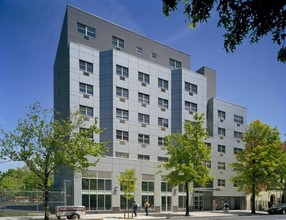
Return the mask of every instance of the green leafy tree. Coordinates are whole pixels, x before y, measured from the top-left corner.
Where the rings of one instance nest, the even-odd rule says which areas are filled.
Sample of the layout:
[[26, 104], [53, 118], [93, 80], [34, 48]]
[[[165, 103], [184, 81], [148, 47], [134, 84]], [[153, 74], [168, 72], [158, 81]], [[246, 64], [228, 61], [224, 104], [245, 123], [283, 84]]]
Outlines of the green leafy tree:
[[228, 53], [229, 51], [233, 52], [236, 48], [236, 46], [241, 44], [246, 37], [249, 37], [251, 43], [256, 43], [264, 36], [271, 33], [273, 42], [281, 47], [278, 52], [277, 59], [285, 64], [286, 60], [286, 50], [285, 43], [286, 35], [285, 31], [286, 23], [286, 4], [285, 0], [278, 0], [274, 1], [266, 0], [218, 0], [183, 0], [185, 1], [177, 0], [162, 0], [163, 4], [163, 13], [167, 16], [169, 16], [171, 11], [177, 10], [178, 5], [182, 2], [184, 9], [184, 13], [192, 28], [194, 28], [200, 23], [207, 22], [211, 15], [215, 16], [213, 11], [216, 10], [219, 17], [218, 26], [225, 28], [224, 41], [224, 47]]
[[171, 187], [183, 184], [185, 188], [186, 192], [186, 211], [185, 216], [189, 216], [189, 194], [190, 184], [193, 183], [203, 186], [206, 184], [212, 179], [209, 173], [210, 169], [205, 165], [205, 162], [210, 160], [210, 149], [206, 145], [204, 141], [207, 139], [208, 135], [204, 126], [204, 115], [194, 114], [194, 122], [189, 122], [184, 124], [184, 133], [173, 133], [167, 136], [166, 135], [167, 143], [167, 153], [170, 157], [168, 161], [162, 164], [161, 168], [163, 168], [168, 172], [165, 177], [167, 182]]
[[123, 195], [122, 195], [126, 200], [126, 204], [125, 211], [127, 206], [128, 214], [128, 219], [129, 217], [129, 201], [134, 198], [135, 193], [136, 189], [135, 187], [137, 178], [136, 179], [135, 173], [135, 169], [128, 169], [123, 173], [121, 173], [119, 178], [118, 178], [120, 186], [120, 190], [123, 191]]
[[[35, 175], [35, 173], [31, 172], [27, 166], [23, 166], [25, 167], [14, 169], [10, 169], [7, 171], [2, 173], [0, 177], [0, 190], [19, 191], [37, 191], [43, 188], [40, 186], [43, 184], [42, 183], [38, 176]], [[51, 185], [53, 183], [52, 178], [50, 178]]]
[[[48, 203], [49, 189], [51, 185], [50, 178], [59, 167], [65, 167], [69, 168], [75, 172], [80, 172], [87, 169], [90, 166], [95, 166], [101, 156], [104, 156], [107, 151], [105, 143], [101, 142], [97, 143], [94, 139], [90, 138], [92, 134], [103, 132], [97, 127], [96, 120], [94, 124], [87, 129], [79, 129], [85, 126], [85, 116], [81, 115], [77, 112], [64, 119], [55, 120], [53, 110], [43, 109], [39, 103], [35, 103], [34, 105], [30, 106], [29, 110], [25, 118], [18, 121], [16, 129], [8, 133], [1, 128], [2, 137], [0, 137], [1, 152], [0, 155], [2, 159], [14, 161], [23, 161], [26, 165], [41, 181], [41, 188], [44, 192], [45, 210], [45, 220], [49, 220], [49, 208]], [[88, 160], [87, 156], [93, 156], [99, 159], [92, 161]]]
[[285, 179], [286, 169], [286, 153], [282, 149], [282, 144], [279, 132], [276, 128], [272, 128], [268, 125], [263, 123], [258, 120], [255, 121], [251, 122], [243, 135], [243, 140], [245, 143], [245, 149], [239, 152], [236, 156], [237, 162], [231, 163], [230, 166], [233, 167], [237, 174], [230, 180], [237, 183], [239, 191], [244, 191], [248, 194], [252, 195], [251, 213], [255, 214], [255, 197], [260, 191], [283, 188], [283, 179]]

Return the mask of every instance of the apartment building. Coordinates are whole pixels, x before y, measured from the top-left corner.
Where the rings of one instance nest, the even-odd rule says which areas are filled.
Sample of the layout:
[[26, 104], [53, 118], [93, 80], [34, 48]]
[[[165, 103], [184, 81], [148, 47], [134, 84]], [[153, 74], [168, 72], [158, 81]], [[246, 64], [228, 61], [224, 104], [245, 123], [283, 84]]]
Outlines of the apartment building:
[[164, 137], [172, 132], [183, 132], [183, 122], [192, 121], [194, 113], [203, 113], [206, 117], [205, 125], [209, 132], [210, 138], [205, 142], [212, 148], [211, 159], [208, 165], [211, 169], [214, 177], [213, 182], [205, 187], [195, 187], [191, 194], [191, 208], [195, 210], [208, 210], [221, 208], [224, 200], [228, 201], [232, 209], [243, 209], [245, 205], [245, 196], [237, 191], [235, 185], [228, 180], [234, 173], [227, 163], [235, 161], [235, 154], [242, 149], [241, 135], [246, 126], [246, 108], [216, 98], [216, 72], [204, 66], [197, 71], [192, 71], [190, 67], [190, 56], [182, 52], [157, 42], [93, 15], [71, 6], [67, 6], [54, 66], [54, 108], [61, 113], [62, 118], [68, 116], [71, 111], [79, 110], [83, 114], [87, 116], [86, 127], [93, 123], [97, 117], [100, 127], [106, 131], [100, 135], [93, 135], [96, 141], [110, 140], [109, 152], [105, 158], [101, 158], [96, 167], [90, 167], [87, 172], [80, 174], [73, 174], [65, 169], [54, 177], [57, 189], [65, 189], [65, 200], [68, 205], [85, 205], [88, 211], [118, 212], [124, 209], [126, 202], [121, 192], [118, 177], [127, 169], [135, 169], [137, 177], [135, 199], [139, 204], [143, 204], [144, 199], [148, 199], [151, 205], [151, 210], [158, 211], [181, 211], [185, 209], [185, 194], [183, 186], [172, 188], [168, 186], [164, 178], [164, 174], [158, 174], [158, 166], [169, 159], [166, 153], [166, 145]]

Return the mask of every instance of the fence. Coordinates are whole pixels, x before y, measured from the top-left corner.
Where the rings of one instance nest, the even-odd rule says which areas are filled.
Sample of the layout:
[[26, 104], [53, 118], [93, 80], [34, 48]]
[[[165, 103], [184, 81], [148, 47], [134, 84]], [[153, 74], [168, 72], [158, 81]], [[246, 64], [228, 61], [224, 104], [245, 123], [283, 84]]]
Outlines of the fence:
[[[19, 213], [28, 213], [39, 214], [43, 214], [44, 210], [44, 192], [40, 191], [0, 191], [0, 216], [9, 216], [14, 214], [10, 212]], [[64, 192], [60, 191], [49, 191], [49, 209], [52, 214], [55, 210], [55, 206], [64, 205], [64, 196], [65, 198]]]

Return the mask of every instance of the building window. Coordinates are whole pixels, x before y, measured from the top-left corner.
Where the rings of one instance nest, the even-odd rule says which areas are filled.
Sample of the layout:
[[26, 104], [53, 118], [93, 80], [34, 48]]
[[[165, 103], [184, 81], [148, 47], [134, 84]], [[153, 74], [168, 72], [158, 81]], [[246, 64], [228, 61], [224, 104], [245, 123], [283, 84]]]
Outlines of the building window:
[[138, 121], [144, 124], [149, 124], [149, 115], [140, 113], [138, 113]]
[[225, 187], [225, 180], [223, 179], [218, 179], [217, 182], [218, 183], [218, 187]]
[[221, 119], [225, 120], [226, 118], [226, 113], [224, 111], [218, 110], [218, 118]]
[[129, 137], [129, 135], [127, 131], [116, 130], [116, 139], [121, 140], [123, 140], [128, 141]]
[[179, 197], [179, 208], [181, 209], [185, 209], [186, 207], [186, 198], [188, 197], [181, 195]]
[[149, 75], [141, 72], [138, 72], [138, 81], [142, 82], [143, 83], [149, 84]]
[[163, 118], [159, 117], [158, 120], [158, 124], [159, 126], [168, 128], [168, 119]]
[[166, 138], [162, 137], [158, 137], [158, 145], [161, 146], [167, 146], [167, 143]]
[[157, 58], [157, 53], [152, 52], [151, 54], [151, 58], [156, 60]]
[[149, 144], [149, 135], [142, 134], [138, 134], [138, 142], [141, 143], [145, 144]]
[[234, 138], [237, 139], [242, 139], [242, 135], [244, 135], [240, 132], [234, 131]]
[[91, 107], [80, 105], [80, 114], [85, 115], [91, 117], [93, 117], [93, 108]]
[[238, 124], [243, 124], [243, 117], [242, 116], [234, 115], [234, 122]]
[[99, 193], [97, 194], [82, 194], [82, 205], [86, 207], [87, 210], [100, 210], [102, 211], [107, 210], [111, 210], [112, 206], [111, 198], [111, 194], [105, 194]]
[[225, 129], [223, 128], [218, 127], [218, 135], [221, 136], [225, 136]]
[[114, 36], [112, 36], [112, 42], [113, 46], [120, 48], [122, 48], [123, 50], [124, 46], [124, 40]]
[[138, 102], [146, 104], [149, 104], [149, 95], [142, 93], [138, 93]]
[[77, 31], [82, 34], [87, 36], [95, 38], [95, 28], [90, 27], [80, 23], [77, 23]]
[[94, 86], [83, 83], [80, 82], [79, 85], [79, 91], [84, 94], [93, 95], [93, 87]]
[[123, 152], [116, 152], [116, 157], [121, 158], [129, 158], [129, 153]]
[[144, 181], [142, 181], [142, 191], [145, 192], [154, 192], [154, 182]]
[[193, 112], [197, 112], [197, 104], [195, 103], [190, 102], [186, 101], [185, 102], [185, 110]]
[[120, 65], [116, 65], [116, 74], [120, 76], [122, 76], [128, 78], [129, 74], [129, 72], [128, 68]]
[[225, 170], [225, 162], [218, 162], [218, 169], [221, 170]]
[[169, 160], [167, 159], [169, 158], [165, 157], [158, 156], [158, 162], [167, 162]]
[[150, 160], [150, 156], [148, 155], [138, 154], [138, 160]]
[[141, 47], [136, 47], [136, 51], [138, 54], [142, 54], [143, 50]]
[[170, 58], [169, 61], [170, 66], [176, 69], [180, 69], [182, 67], [181, 62]]
[[85, 71], [89, 73], [93, 73], [93, 64], [82, 60], [79, 60], [79, 69], [83, 71]]
[[168, 81], [160, 78], [158, 80], [158, 87], [162, 89], [168, 90]]
[[129, 95], [128, 89], [127, 89], [120, 87], [116, 87], [116, 96], [123, 98], [128, 99]]
[[218, 152], [223, 153], [225, 153], [225, 146], [223, 145], [218, 145]]
[[234, 148], [234, 149], [233, 153], [236, 154], [240, 152], [241, 151], [243, 150], [240, 148]]
[[197, 94], [197, 85], [195, 85], [191, 83], [185, 82], [185, 91], [193, 93], [193, 94]]
[[160, 98], [158, 98], [158, 105], [159, 107], [168, 109], [168, 100]]
[[116, 118], [127, 120], [129, 119], [129, 114], [128, 110], [124, 110], [122, 109], [116, 108]]
[[[111, 189], [112, 184], [111, 180], [107, 179], [102, 179], [82, 178], [82, 192], [83, 190], [82, 199], [82, 203], [86, 208], [88, 210], [111, 210], [111, 193], [112, 187]], [[106, 191], [103, 194], [102, 191]]]
[[172, 187], [171, 186], [166, 183], [168, 182], [161, 182], [161, 192], [172, 192]]
[[204, 162], [205, 166], [209, 168], [211, 168], [211, 161], [207, 160], [205, 161]]

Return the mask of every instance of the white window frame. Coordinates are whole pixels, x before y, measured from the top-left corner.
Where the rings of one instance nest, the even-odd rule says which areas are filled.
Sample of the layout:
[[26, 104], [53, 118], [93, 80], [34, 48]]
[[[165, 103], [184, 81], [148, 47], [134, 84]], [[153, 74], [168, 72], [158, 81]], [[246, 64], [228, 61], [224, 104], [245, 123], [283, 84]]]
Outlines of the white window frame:
[[150, 116], [146, 114], [140, 113], [138, 113], [138, 121], [141, 123], [145, 124], [149, 124], [150, 122]]
[[145, 134], [138, 134], [138, 143], [145, 144], [149, 144], [150, 142], [150, 136]]
[[241, 140], [242, 138], [243, 133], [242, 132], [234, 131], [234, 138], [237, 139]]
[[234, 115], [234, 123], [241, 124], [243, 124], [243, 117], [238, 115]]
[[223, 179], [218, 179], [217, 182], [218, 187], [225, 187], [225, 180]]
[[138, 72], [138, 81], [148, 84], [149, 84], [150, 80], [150, 78], [149, 74], [144, 73], [142, 72]]
[[112, 45], [118, 48], [122, 48], [123, 50], [124, 46], [124, 40], [120, 38], [113, 36], [112, 37]]
[[150, 160], [150, 156], [148, 155], [138, 154], [138, 160]]
[[129, 114], [128, 110], [127, 110], [116, 108], [116, 118], [127, 120], [129, 119]]
[[168, 119], [159, 117], [158, 120], [158, 125], [162, 127], [168, 128]]
[[150, 96], [147, 94], [142, 93], [138, 92], [138, 102], [146, 104], [149, 104], [150, 100]]
[[79, 90], [81, 93], [89, 95], [93, 95], [93, 86], [91, 85], [80, 82], [79, 83]]
[[96, 32], [95, 28], [88, 26], [78, 22], [77, 25], [77, 32], [86, 36], [94, 38], [96, 37]]
[[218, 127], [218, 135], [221, 136], [226, 136], [226, 132], [225, 128]]
[[117, 140], [121, 140], [128, 141], [129, 139], [129, 133], [127, 131], [117, 130], [116, 131], [116, 138]]
[[165, 137], [158, 137], [158, 145], [161, 146], [167, 146], [167, 141]]
[[81, 70], [89, 73], [93, 73], [93, 63], [88, 62], [83, 60], [79, 60], [79, 69]]
[[181, 69], [182, 67], [182, 63], [180, 61], [170, 58], [169, 61], [169, 65], [174, 68], [177, 69]]
[[195, 103], [190, 102], [186, 101], [185, 102], [185, 110], [187, 110], [193, 112], [197, 112], [198, 108], [197, 110], [197, 104]]
[[193, 93], [193, 94], [197, 94], [197, 85], [187, 82], [185, 82], [185, 91]]
[[223, 153], [227, 152], [226, 151], [226, 149], [225, 145], [220, 145], [219, 143], [217, 150], [218, 148], [218, 152]]
[[136, 53], [141, 54], [143, 53], [143, 48], [138, 46], [136, 48]]
[[127, 99], [129, 98], [129, 93], [128, 89], [120, 87], [116, 87], [116, 96]]
[[158, 106], [164, 108], [168, 109], [168, 100], [167, 99], [159, 98], [158, 99]]
[[164, 79], [160, 78], [158, 78], [158, 87], [162, 89], [168, 90], [168, 81]]
[[129, 76], [129, 69], [126, 67], [116, 64], [116, 75], [123, 76], [123, 77], [128, 78]]
[[79, 106], [80, 112], [80, 114], [85, 115], [89, 117], [93, 117], [94, 113], [93, 112], [93, 108], [88, 106], [81, 105]]
[[223, 119], [225, 120], [226, 118], [226, 112], [221, 110], [218, 110], [218, 118]]
[[157, 60], [157, 53], [153, 52], [151, 52], [151, 58], [155, 60]]
[[225, 170], [226, 168], [226, 166], [225, 162], [218, 162], [217, 166], [218, 164], [217, 169], [220, 170]]

